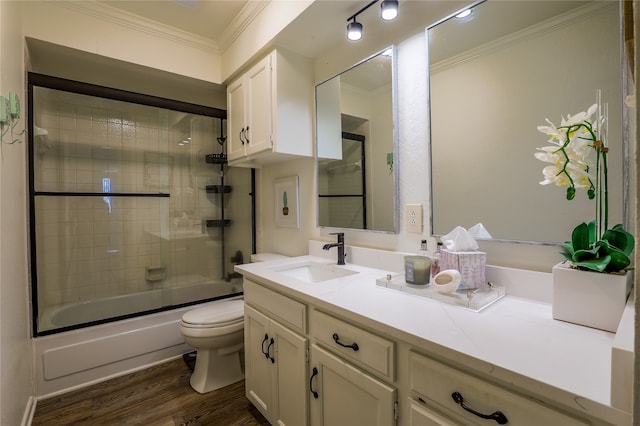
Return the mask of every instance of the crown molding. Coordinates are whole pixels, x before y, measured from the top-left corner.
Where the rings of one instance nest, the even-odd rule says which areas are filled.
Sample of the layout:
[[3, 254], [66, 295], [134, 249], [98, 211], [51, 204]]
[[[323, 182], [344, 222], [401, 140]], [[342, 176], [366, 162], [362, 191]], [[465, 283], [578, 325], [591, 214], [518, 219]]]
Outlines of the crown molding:
[[56, 1], [49, 3], [54, 5], [64, 7], [70, 10], [90, 16], [157, 37], [211, 53], [219, 55], [220, 51], [218, 43], [212, 40], [166, 25], [157, 22], [110, 6], [92, 1]]
[[539, 37], [565, 27], [593, 17], [601, 14], [613, 7], [618, 7], [617, 3], [613, 2], [600, 4], [595, 3], [580, 7], [565, 13], [518, 31], [456, 55], [449, 58], [430, 65], [430, 72], [435, 73], [460, 64], [495, 51], [520, 42], [524, 40], [528, 40]]
[[269, 4], [272, 0], [263, 0], [257, 1], [253, 0], [249, 0], [237, 16], [236, 16], [222, 33], [218, 41], [218, 49], [222, 52], [226, 51], [231, 45], [249, 26], [256, 18]]

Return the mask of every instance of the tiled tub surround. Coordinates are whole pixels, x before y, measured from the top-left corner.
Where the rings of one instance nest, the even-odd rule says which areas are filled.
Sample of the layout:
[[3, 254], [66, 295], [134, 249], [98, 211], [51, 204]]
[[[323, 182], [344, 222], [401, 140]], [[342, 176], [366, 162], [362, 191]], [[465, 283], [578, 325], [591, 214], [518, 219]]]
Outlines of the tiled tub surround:
[[[612, 392], [612, 348], [625, 345], [616, 340], [626, 333], [621, 330], [616, 334], [574, 325], [552, 319], [551, 306], [547, 298], [551, 288], [550, 274], [487, 266], [487, 279], [507, 287], [507, 296], [479, 313], [378, 287], [374, 281], [389, 272], [400, 272], [402, 253], [347, 247], [348, 259], [361, 261], [368, 266], [379, 265], [387, 269], [371, 269], [347, 263], [346, 267], [356, 268], [360, 274], [319, 283], [307, 284], [273, 271], [271, 267], [302, 259], [332, 262], [334, 253], [318, 251], [321, 242], [310, 242], [310, 253], [321, 255], [244, 265], [236, 267], [245, 277], [286, 295], [364, 326], [430, 354], [449, 361], [477, 374], [506, 385], [545, 403], [562, 407], [617, 425], [631, 424], [630, 408], [628, 402], [617, 400], [612, 404], [611, 397], [626, 393], [628, 383], [614, 382]], [[613, 377], [619, 377], [619, 371], [628, 372], [633, 367], [629, 365], [613, 365]], [[620, 328], [632, 327], [632, 313], [627, 313]], [[521, 297], [522, 295], [540, 296], [539, 300]], [[402, 405], [404, 396], [400, 394], [399, 400]], [[531, 290], [532, 285], [542, 291]]]
[[[39, 313], [68, 304], [187, 286], [205, 281], [217, 280], [222, 277], [221, 241], [219, 229], [205, 229], [202, 220], [219, 215], [221, 200], [205, 191], [205, 185], [219, 183], [219, 166], [205, 163], [205, 155], [222, 150], [215, 138], [220, 134], [221, 119], [38, 87], [34, 87], [34, 123], [48, 133], [34, 139], [34, 185], [36, 193], [55, 193], [50, 196], [35, 195], [35, 224]], [[167, 197], [80, 196], [76, 193], [98, 193], [103, 192], [134, 194], [171, 194]], [[228, 172], [227, 180], [235, 185], [248, 185], [249, 173], [243, 170]], [[229, 216], [244, 205], [225, 200], [225, 215]], [[232, 230], [224, 236], [240, 242], [244, 237], [234, 237]], [[166, 296], [157, 308], [173, 304]], [[241, 250], [247, 252], [251, 242], [248, 238]], [[230, 244], [234, 251], [238, 249], [238, 244]], [[158, 272], [150, 278], [149, 270]], [[189, 136], [189, 143], [181, 144]]]

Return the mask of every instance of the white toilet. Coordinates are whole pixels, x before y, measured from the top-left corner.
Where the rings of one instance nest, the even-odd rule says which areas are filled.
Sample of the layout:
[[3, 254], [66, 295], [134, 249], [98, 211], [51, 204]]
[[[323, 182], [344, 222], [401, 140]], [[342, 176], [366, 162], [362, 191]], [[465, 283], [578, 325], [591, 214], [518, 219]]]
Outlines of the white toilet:
[[190, 383], [193, 389], [200, 393], [206, 393], [239, 381], [245, 377], [241, 360], [241, 351], [243, 347], [244, 329], [244, 301], [235, 299], [214, 302], [205, 306], [188, 311], [182, 317], [180, 329], [186, 343], [197, 349], [197, 354], [195, 367], [190, 379]]
[[[206, 393], [239, 381], [244, 378], [243, 363], [241, 357], [244, 341], [244, 300], [235, 299], [218, 301], [186, 312], [182, 317], [180, 329], [186, 343], [197, 349], [197, 353], [195, 367], [190, 379], [190, 383], [193, 389], [200, 393]], [[251, 254], [251, 262], [258, 262], [288, 257], [282, 255], [270, 253]]]

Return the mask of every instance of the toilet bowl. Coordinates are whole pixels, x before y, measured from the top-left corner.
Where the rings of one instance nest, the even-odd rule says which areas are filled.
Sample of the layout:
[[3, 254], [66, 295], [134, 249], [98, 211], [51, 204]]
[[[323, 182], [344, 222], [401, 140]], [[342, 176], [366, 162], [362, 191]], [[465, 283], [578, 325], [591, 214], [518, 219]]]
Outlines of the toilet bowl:
[[236, 299], [213, 302], [207, 305], [186, 312], [182, 317], [180, 329], [186, 343], [197, 349], [195, 368], [190, 378], [191, 387], [199, 393], [206, 393], [242, 380], [244, 376], [241, 354], [243, 348], [244, 312], [244, 301]]

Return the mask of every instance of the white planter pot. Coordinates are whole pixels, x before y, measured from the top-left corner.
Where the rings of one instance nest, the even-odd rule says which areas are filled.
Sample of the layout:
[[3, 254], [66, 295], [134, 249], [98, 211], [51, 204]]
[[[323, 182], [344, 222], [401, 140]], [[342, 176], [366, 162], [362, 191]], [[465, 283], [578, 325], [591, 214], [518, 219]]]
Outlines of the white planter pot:
[[578, 270], [571, 267], [569, 262], [565, 261], [554, 266], [552, 270], [553, 280], [553, 300], [552, 311], [554, 319], [560, 320], [616, 333], [631, 288], [633, 275], [629, 270], [624, 274], [612, 274]]

